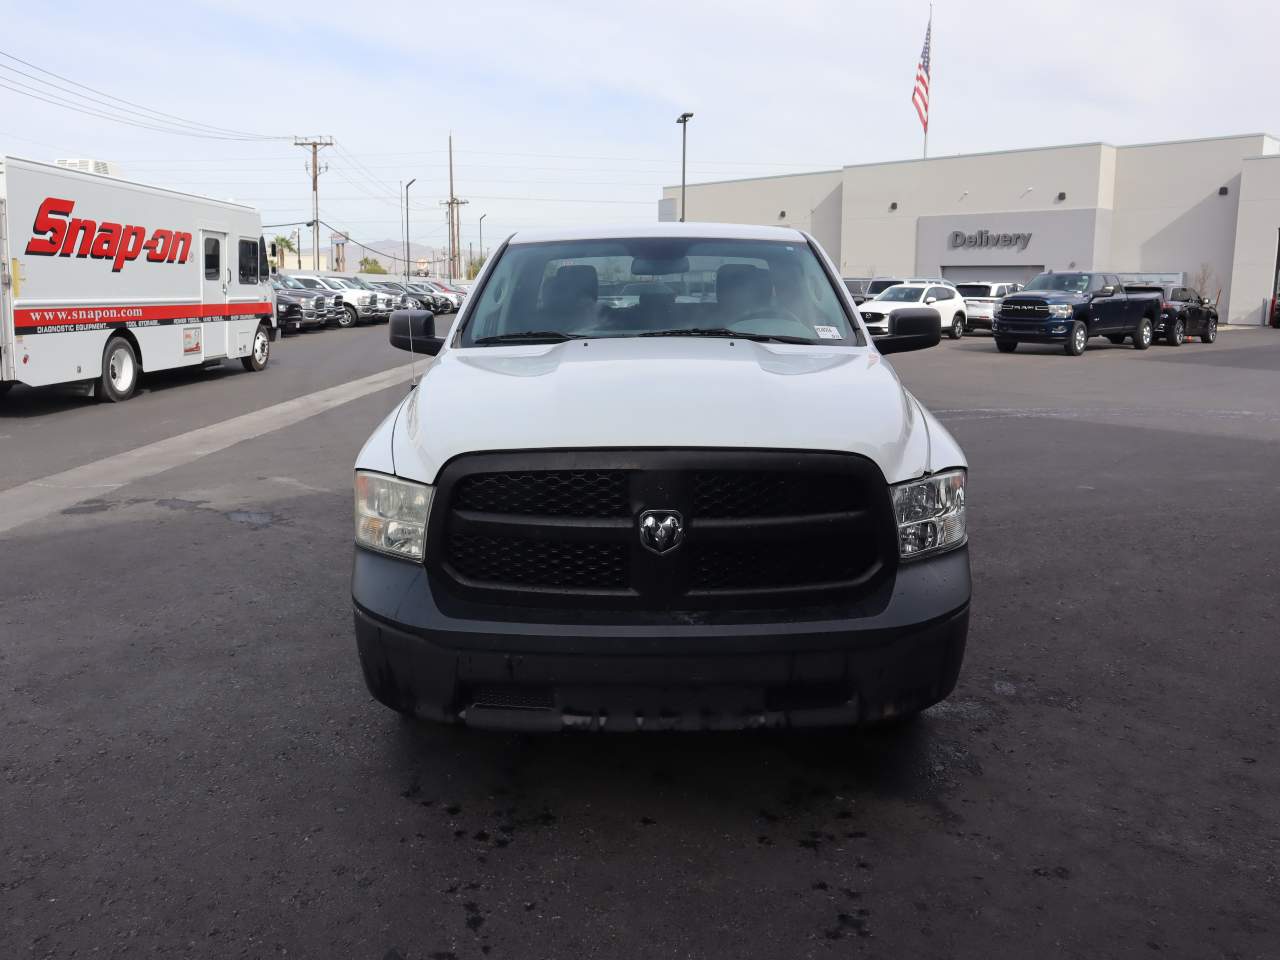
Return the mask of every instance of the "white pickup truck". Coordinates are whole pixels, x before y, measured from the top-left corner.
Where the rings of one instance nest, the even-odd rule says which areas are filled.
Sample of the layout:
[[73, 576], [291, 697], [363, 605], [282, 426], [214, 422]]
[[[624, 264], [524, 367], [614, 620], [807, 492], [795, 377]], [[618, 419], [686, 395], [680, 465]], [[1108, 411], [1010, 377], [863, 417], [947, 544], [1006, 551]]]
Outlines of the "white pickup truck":
[[[898, 316], [894, 334], [872, 342], [830, 260], [810, 236], [792, 229], [665, 222], [612, 232], [517, 233], [492, 257], [451, 329], [438, 331], [429, 311], [396, 311], [390, 320], [391, 345], [434, 357], [418, 384], [371, 435], [355, 463], [354, 622], [363, 675], [374, 698], [396, 710], [442, 721], [494, 728], [640, 730], [861, 724], [911, 716], [947, 696], [956, 683], [967, 636], [970, 596], [963, 453], [944, 427], [905, 389], [885, 354], [936, 345], [940, 337], [939, 313], [924, 307]], [[602, 281], [638, 289], [622, 306], [601, 295]]]

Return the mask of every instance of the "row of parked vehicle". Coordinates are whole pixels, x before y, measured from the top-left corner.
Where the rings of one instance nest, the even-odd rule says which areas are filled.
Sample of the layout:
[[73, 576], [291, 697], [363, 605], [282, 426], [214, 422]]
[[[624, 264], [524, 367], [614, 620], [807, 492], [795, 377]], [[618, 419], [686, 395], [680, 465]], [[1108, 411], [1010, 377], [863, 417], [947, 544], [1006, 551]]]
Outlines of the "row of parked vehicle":
[[1118, 345], [1128, 341], [1141, 351], [1158, 339], [1177, 347], [1197, 335], [1204, 344], [1216, 342], [1219, 319], [1216, 304], [1191, 286], [1168, 284], [1123, 284], [1117, 274], [1101, 272], [1050, 272], [1042, 273], [1024, 285], [1012, 281], [955, 283], [941, 278], [889, 279], [844, 278], [846, 285], [872, 335], [893, 335], [895, 314], [924, 306], [936, 309], [949, 336], [954, 340], [977, 329], [991, 330], [998, 351], [1012, 354], [1022, 342], [1060, 345], [1068, 356], [1082, 355], [1090, 338], [1101, 336]]
[[435, 278], [415, 278], [406, 282], [389, 279], [381, 275], [295, 272], [274, 274], [270, 281], [275, 294], [278, 329], [284, 334], [331, 325], [350, 327], [361, 323], [386, 321], [394, 309], [422, 309], [438, 314], [458, 312], [467, 295], [463, 289]]

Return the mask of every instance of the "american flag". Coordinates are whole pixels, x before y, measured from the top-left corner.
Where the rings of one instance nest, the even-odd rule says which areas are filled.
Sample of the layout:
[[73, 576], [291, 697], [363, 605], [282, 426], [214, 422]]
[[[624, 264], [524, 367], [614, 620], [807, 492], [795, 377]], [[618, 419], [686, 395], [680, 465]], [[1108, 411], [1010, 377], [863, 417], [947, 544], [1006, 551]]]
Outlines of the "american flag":
[[916, 109], [925, 134], [928, 130], [931, 46], [931, 16], [930, 16], [923, 47], [917, 70], [912, 97], [912, 102]]

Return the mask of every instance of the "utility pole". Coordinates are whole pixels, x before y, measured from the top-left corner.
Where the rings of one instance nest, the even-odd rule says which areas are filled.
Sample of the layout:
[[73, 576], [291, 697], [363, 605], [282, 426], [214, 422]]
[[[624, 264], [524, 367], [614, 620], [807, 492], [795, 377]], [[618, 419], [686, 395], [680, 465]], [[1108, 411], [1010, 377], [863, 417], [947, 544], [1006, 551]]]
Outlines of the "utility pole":
[[483, 221], [487, 215], [487, 213], [480, 215], [478, 222], [479, 232], [479, 244], [481, 252], [480, 255], [482, 261], [486, 260], [485, 251], [483, 241]]
[[452, 136], [450, 133], [448, 142], [449, 156], [449, 199], [443, 203], [448, 207], [448, 226], [449, 246], [448, 255], [449, 279], [455, 279], [461, 274], [460, 257], [460, 206], [469, 203], [465, 200], [459, 200], [455, 194], [453, 170], [453, 159]]
[[318, 152], [320, 148], [332, 146], [334, 142], [333, 137], [316, 137], [310, 138], [294, 137], [294, 145], [310, 148], [311, 152], [311, 160], [309, 165], [312, 181], [313, 218], [313, 269], [319, 271], [319, 240], [320, 228], [318, 206], [318, 182], [320, 173], [327, 171], [327, 164], [324, 171], [320, 170], [318, 163]]

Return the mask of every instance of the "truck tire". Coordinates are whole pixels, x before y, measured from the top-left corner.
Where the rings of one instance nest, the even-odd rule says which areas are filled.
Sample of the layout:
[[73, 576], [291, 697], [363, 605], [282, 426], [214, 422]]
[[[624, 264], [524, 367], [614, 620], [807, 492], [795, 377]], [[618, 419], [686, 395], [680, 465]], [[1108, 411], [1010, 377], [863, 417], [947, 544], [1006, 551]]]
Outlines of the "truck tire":
[[1203, 343], [1215, 343], [1218, 331], [1218, 318], [1213, 317], [1208, 320], [1201, 333], [1200, 338]]
[[1087, 329], [1084, 323], [1080, 321], [1074, 321], [1069, 337], [1064, 346], [1064, 352], [1069, 356], [1080, 356], [1085, 352], [1088, 336]]
[[1013, 353], [1017, 348], [1019, 342], [1011, 340], [997, 339], [996, 341], [996, 346], [999, 352], [1004, 353]]
[[344, 328], [349, 328], [355, 326], [358, 321], [358, 314], [355, 307], [348, 304], [344, 304], [343, 310], [337, 322], [339, 327]]
[[101, 375], [94, 384], [94, 398], [101, 402], [122, 402], [128, 399], [136, 390], [138, 375], [138, 362], [136, 353], [130, 342], [124, 336], [115, 336], [108, 340], [103, 352]]
[[965, 331], [965, 326], [963, 314], [957, 313], [954, 317], [948, 333], [950, 339], [955, 340], [961, 339]]
[[245, 370], [253, 372], [260, 371], [266, 367], [270, 358], [270, 337], [266, 325], [260, 323], [255, 332], [250, 354], [240, 359]]
[[2, 397], [9, 392], [13, 385], [13, 381], [4, 381], [0, 383], [0, 397]]
[[1186, 336], [1186, 325], [1184, 319], [1178, 318], [1174, 322], [1171, 328], [1166, 335], [1167, 343], [1171, 346], [1180, 346], [1185, 342]]
[[1134, 348], [1138, 350], [1146, 350], [1151, 345], [1153, 333], [1153, 326], [1152, 321], [1148, 318], [1144, 318], [1140, 323], [1138, 328], [1133, 335], [1133, 340]]

